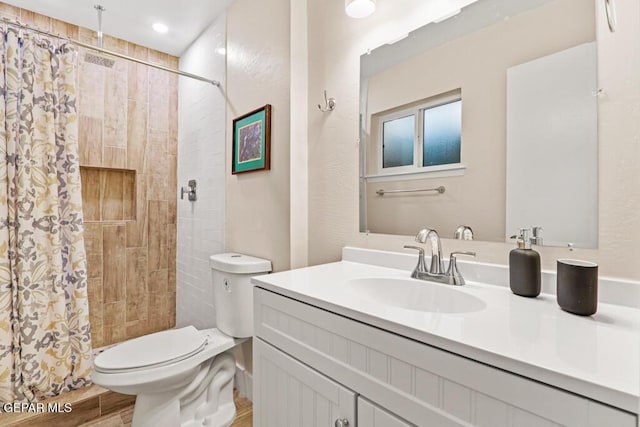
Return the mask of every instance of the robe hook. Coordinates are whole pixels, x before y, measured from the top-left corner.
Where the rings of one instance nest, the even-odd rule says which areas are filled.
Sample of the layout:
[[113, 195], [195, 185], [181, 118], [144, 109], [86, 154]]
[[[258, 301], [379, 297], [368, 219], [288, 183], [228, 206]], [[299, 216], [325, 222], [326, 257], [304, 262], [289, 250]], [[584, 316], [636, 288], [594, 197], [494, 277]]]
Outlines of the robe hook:
[[331, 97], [332, 98], [327, 98], [327, 92], [328, 91], [324, 90], [324, 98], [325, 104], [324, 108], [319, 104], [317, 105], [318, 109], [322, 112], [326, 112], [333, 111], [336, 105], [336, 102], [335, 98]]

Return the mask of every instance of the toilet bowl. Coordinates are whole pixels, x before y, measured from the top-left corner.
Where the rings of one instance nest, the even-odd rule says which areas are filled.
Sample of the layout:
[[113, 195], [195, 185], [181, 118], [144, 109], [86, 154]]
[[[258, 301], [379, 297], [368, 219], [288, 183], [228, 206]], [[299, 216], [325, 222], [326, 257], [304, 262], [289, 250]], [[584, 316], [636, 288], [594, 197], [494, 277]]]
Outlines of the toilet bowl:
[[93, 382], [115, 392], [137, 396], [132, 423], [133, 427], [181, 427], [203, 426], [222, 427], [230, 425], [235, 417], [235, 406], [233, 402], [233, 380], [235, 373], [235, 361], [230, 350], [253, 335], [253, 301], [250, 277], [271, 271], [270, 261], [238, 254], [221, 254], [210, 257], [216, 311], [215, 316], [218, 328], [199, 330], [192, 326], [150, 334], [124, 342], [102, 352], [94, 360]]

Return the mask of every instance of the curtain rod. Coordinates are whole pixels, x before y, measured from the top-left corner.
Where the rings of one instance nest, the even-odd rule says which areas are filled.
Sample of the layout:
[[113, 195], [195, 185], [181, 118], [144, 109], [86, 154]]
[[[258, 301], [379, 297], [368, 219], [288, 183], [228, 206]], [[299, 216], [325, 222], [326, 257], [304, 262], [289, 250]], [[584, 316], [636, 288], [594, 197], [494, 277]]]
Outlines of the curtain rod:
[[216, 80], [208, 79], [204, 77], [176, 69], [143, 60], [123, 54], [98, 47], [73, 39], [49, 32], [37, 29], [25, 24], [2, 17], [1, 19], [4, 23], [56, 38], [72, 43], [78, 46], [96, 51], [105, 54], [134, 62], [182, 76], [190, 78], [211, 84], [220, 88], [220, 82]]

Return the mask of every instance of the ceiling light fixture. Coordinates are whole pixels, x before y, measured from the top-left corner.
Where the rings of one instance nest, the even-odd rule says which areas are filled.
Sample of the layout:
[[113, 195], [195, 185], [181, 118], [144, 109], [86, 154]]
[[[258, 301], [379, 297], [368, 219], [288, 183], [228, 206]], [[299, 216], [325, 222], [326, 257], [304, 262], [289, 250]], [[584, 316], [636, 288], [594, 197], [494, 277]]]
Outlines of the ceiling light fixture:
[[366, 17], [370, 15], [375, 11], [376, 5], [376, 0], [345, 0], [345, 11], [347, 15], [353, 18], [362, 18]]
[[158, 22], [157, 22], [153, 24], [152, 27], [156, 32], [161, 33], [166, 33], [168, 32], [168, 28], [165, 24]]

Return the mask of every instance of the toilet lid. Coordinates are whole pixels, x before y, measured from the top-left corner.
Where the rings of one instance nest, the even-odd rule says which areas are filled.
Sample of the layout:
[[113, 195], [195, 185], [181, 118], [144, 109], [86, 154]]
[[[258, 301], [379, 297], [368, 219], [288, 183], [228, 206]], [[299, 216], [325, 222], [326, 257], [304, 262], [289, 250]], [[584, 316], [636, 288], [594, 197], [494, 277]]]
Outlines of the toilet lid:
[[166, 364], [185, 359], [201, 351], [207, 344], [205, 335], [192, 326], [164, 331], [140, 337], [122, 343], [99, 354], [94, 361], [95, 368], [102, 371], [123, 371]]

